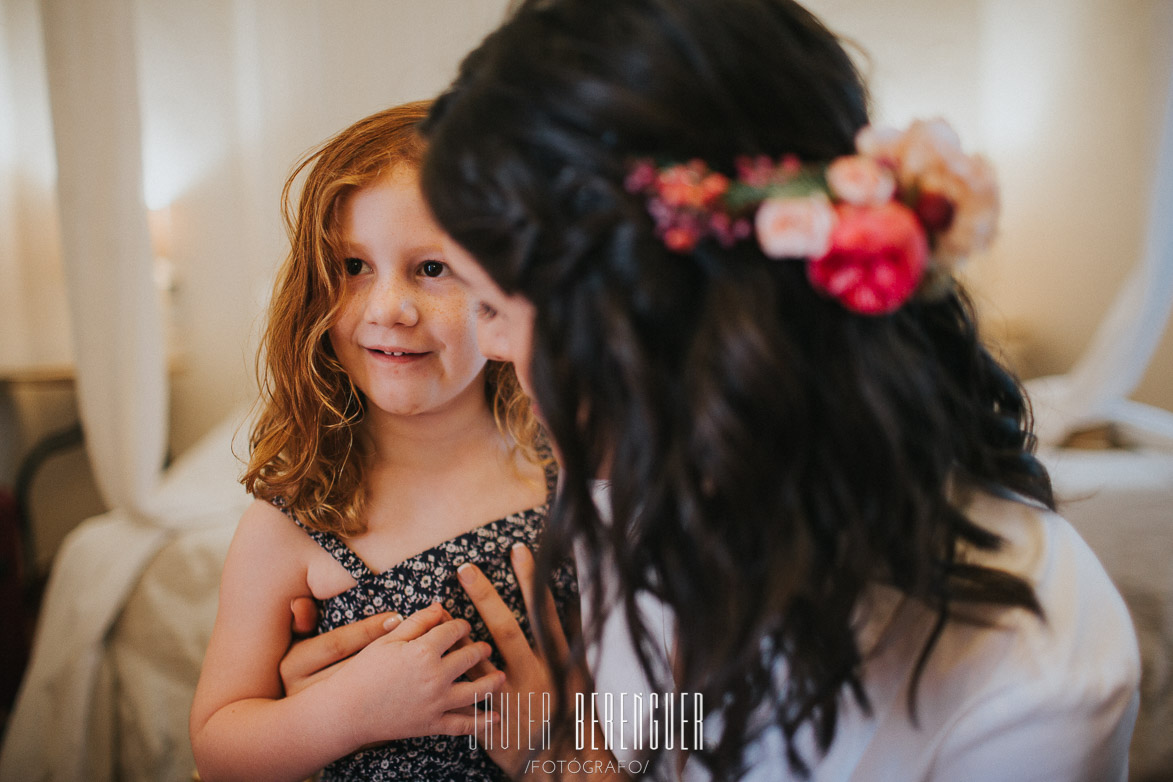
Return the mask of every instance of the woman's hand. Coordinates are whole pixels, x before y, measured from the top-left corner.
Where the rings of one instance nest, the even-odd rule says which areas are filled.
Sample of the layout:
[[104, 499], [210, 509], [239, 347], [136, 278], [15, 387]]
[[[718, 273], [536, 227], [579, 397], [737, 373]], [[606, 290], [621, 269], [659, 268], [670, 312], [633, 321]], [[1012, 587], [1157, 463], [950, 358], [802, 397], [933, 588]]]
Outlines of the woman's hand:
[[[541, 758], [550, 756], [542, 745], [543, 713], [529, 714], [530, 704], [539, 710], [545, 696], [549, 698], [547, 716], [557, 713], [557, 697], [548, 660], [541, 649], [532, 647], [510, 609], [504, 602], [492, 584], [475, 565], [465, 564], [457, 571], [461, 584], [482, 617], [504, 660], [506, 679], [497, 696], [498, 701], [508, 698], [510, 724], [502, 723], [495, 735], [508, 731], [511, 737], [517, 737], [517, 725], [528, 727], [528, 741], [524, 730], [520, 741], [510, 741], [511, 747], [484, 746], [492, 760], [514, 779], [543, 780]], [[552, 598], [547, 587], [535, 583], [533, 556], [525, 545], [517, 544], [512, 551], [511, 558], [532, 627], [540, 614], [542, 626], [551, 639], [553, 650], [563, 665], [569, 658], [568, 644]], [[580, 768], [602, 767], [614, 758], [605, 750], [589, 757], [583, 756], [575, 759], [599, 761], [601, 765], [578, 764]], [[487, 660], [471, 669], [470, 675], [485, 675], [496, 668]], [[586, 676], [571, 674], [571, 690], [582, 690]], [[600, 782], [609, 777], [597, 774], [583, 777]], [[576, 775], [570, 774], [560, 777], [569, 780]], [[483, 731], [477, 734], [478, 741], [484, 738]]]
[[[516, 738], [518, 726], [522, 727], [520, 740], [509, 741], [510, 749], [487, 745], [486, 735], [478, 735], [478, 740], [496, 764], [514, 779], [523, 778], [527, 763], [536, 754], [528, 747], [540, 747], [542, 738], [542, 713], [529, 714], [530, 703], [537, 709], [545, 701], [551, 714], [556, 711], [554, 688], [549, 666], [540, 649], [532, 647], [508, 605], [504, 602], [492, 584], [475, 565], [466, 563], [458, 569], [459, 580], [483, 619], [505, 663], [506, 682], [499, 692], [499, 700], [508, 699], [510, 721], [501, 725], [501, 730]], [[512, 561], [533, 626], [536, 605], [532, 575], [533, 561], [527, 548], [518, 545], [512, 552]], [[565, 658], [566, 641], [551, 600], [546, 600], [545, 625], [555, 644]], [[487, 661], [475, 669], [475, 673], [483, 675], [492, 669], [492, 664]]]

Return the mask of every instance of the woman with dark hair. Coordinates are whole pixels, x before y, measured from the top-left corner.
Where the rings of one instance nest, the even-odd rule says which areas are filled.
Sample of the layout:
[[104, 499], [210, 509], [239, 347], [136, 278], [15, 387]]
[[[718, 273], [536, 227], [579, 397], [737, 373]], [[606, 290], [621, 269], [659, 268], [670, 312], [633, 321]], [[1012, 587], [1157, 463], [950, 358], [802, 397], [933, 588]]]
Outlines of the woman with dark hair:
[[[536, 574], [573, 549], [583, 585], [583, 633], [561, 660], [559, 628], [547, 621], [545, 648], [503, 648], [510, 689], [542, 688], [550, 664], [564, 717], [573, 706], [566, 679], [585, 662], [598, 691], [632, 706], [635, 694], [700, 693], [682, 708], [702, 711], [705, 742], [684, 760], [625, 743], [603, 726], [618, 760], [653, 757], [657, 774], [704, 778], [856, 780], [1123, 780], [1140, 676], [1136, 641], [1125, 607], [1095, 557], [1055, 509], [1047, 474], [1034, 455], [1028, 404], [1015, 379], [982, 348], [969, 299], [951, 273], [959, 259], [989, 242], [998, 200], [987, 165], [963, 152], [946, 124], [921, 121], [902, 134], [870, 128], [864, 86], [840, 43], [814, 16], [790, 0], [532, 0], [470, 55], [425, 124], [430, 146], [421, 181], [435, 215], [457, 245], [445, 254], [480, 302], [479, 340], [485, 356], [514, 363], [556, 446], [563, 476]], [[509, 638], [513, 621], [472, 566], [461, 575], [496, 639]], [[545, 769], [499, 751], [493, 757], [519, 775]]]

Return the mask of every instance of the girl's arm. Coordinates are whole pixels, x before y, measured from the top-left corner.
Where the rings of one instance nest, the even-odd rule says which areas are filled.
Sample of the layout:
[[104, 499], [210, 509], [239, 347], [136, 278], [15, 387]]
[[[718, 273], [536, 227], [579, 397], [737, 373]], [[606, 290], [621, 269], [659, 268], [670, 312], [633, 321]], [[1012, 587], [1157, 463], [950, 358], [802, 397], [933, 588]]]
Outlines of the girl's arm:
[[498, 673], [469, 683], [455, 680], [488, 656], [487, 643], [451, 648], [470, 631], [464, 620], [447, 620], [441, 607], [419, 612], [388, 634], [371, 643], [335, 674], [285, 698], [277, 669], [290, 641], [290, 602], [295, 597], [307, 594], [304, 536], [279, 510], [259, 501], [246, 510], [231, 544], [222, 576], [218, 614], [192, 707], [191, 738], [197, 766], [205, 782], [226, 779], [269, 780], [302, 780], [330, 762], [371, 743], [410, 736], [442, 734], [455, 735], [473, 732], [473, 717], [448, 712], [472, 705], [476, 694], [494, 691], [505, 678]]

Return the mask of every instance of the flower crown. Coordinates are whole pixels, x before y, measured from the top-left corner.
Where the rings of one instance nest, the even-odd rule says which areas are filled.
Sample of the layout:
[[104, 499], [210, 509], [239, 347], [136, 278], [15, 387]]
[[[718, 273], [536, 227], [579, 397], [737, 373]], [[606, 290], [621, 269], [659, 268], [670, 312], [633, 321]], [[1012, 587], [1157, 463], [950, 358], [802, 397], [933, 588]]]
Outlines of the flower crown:
[[658, 237], [674, 252], [688, 253], [704, 238], [714, 238], [725, 247], [754, 234], [763, 253], [770, 258], [805, 260], [810, 284], [860, 315], [881, 315], [893, 312], [917, 292], [928, 297], [949, 287], [952, 271], [967, 255], [986, 248], [993, 237], [999, 206], [993, 171], [984, 157], [964, 155], [957, 135], [945, 121], [914, 121], [905, 132], [869, 126], [857, 133], [855, 154], [834, 159], [828, 164], [803, 164], [792, 154], [775, 161], [765, 156], [737, 159], [735, 180], [712, 170], [701, 160], [659, 166], [645, 158], [635, 161], [624, 184], [629, 192], [646, 196]]

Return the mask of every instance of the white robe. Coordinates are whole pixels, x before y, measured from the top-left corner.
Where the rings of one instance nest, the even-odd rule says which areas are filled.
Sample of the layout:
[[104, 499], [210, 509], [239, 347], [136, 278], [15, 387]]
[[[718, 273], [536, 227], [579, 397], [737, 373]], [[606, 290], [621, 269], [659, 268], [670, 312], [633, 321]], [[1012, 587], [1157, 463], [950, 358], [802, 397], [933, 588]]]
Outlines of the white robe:
[[[1136, 637], [1126, 606], [1093, 553], [1064, 518], [1036, 506], [979, 495], [968, 509], [972, 520], [1007, 540], [1000, 552], [969, 552], [968, 559], [1018, 575], [1034, 587], [1046, 620], [1019, 608], [1003, 612], [994, 628], [952, 622], [943, 631], [921, 677], [917, 691], [917, 725], [911, 720], [906, 706], [913, 670], [935, 616], [920, 604], [885, 586], [872, 589], [860, 609], [859, 640], [865, 655], [863, 679], [872, 710], [865, 714], [850, 697], [844, 699], [833, 743], [825, 757], [818, 757], [808, 732], [799, 736], [815, 782], [1017, 780], [1106, 782], [1127, 779], [1128, 747], [1139, 703], [1140, 663]], [[630, 724], [649, 715], [635, 707], [634, 693], [652, 693], [637, 661], [621, 610], [611, 610], [603, 625], [603, 639], [587, 653], [599, 694], [610, 693], [616, 708], [621, 693], [627, 710], [624, 741], [620, 743], [618, 715], [603, 727], [618, 761], [640, 763]], [[781, 733], [775, 727], [749, 749], [749, 782], [790, 780]], [[675, 623], [668, 608], [646, 595], [639, 606], [667, 665]], [[607, 485], [599, 482], [594, 497], [605, 519], [611, 513]], [[706, 779], [702, 765], [693, 758], [684, 767], [683, 778], [690, 782]], [[708, 742], [719, 734], [719, 716], [709, 716], [702, 729]], [[676, 758], [660, 765], [659, 777], [675, 778]], [[590, 583], [584, 583], [584, 614], [590, 610]]]

